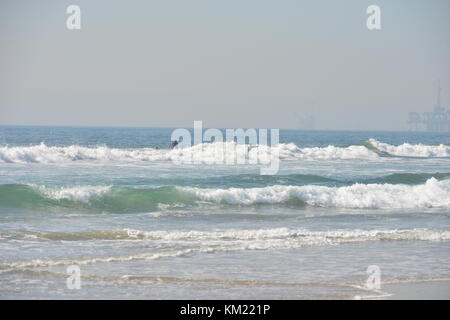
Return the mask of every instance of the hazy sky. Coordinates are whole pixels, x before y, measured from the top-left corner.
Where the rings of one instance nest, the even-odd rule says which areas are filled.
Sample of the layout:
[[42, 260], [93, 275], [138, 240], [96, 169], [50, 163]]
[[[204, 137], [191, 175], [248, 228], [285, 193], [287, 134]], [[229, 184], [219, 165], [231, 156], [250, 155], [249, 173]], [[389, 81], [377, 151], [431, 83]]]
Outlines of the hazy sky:
[[[44, 125], [151, 126], [192, 127], [193, 120], [203, 120], [206, 127], [241, 127], [296, 128], [300, 115], [314, 115], [317, 129], [346, 129], [405, 130], [408, 111], [430, 111], [436, 101], [436, 79], [441, 79], [443, 106], [450, 106], [450, 0], [327, 0], [190, 0], [126, 1], [96, 0], [48, 1], [0, 0], [0, 124]], [[66, 8], [71, 4], [80, 5], [82, 13], [82, 30], [69, 31], [66, 27]], [[382, 31], [369, 31], [366, 26], [366, 7], [374, 3], [381, 7]]]

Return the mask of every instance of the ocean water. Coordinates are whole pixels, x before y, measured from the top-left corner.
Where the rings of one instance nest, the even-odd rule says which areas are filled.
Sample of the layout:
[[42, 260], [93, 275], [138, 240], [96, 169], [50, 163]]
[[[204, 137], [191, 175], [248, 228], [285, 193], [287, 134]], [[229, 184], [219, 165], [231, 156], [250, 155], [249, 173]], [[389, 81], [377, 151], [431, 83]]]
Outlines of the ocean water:
[[[174, 161], [187, 154], [211, 158], [214, 144], [197, 145], [191, 148], [169, 150], [171, 129], [145, 128], [99, 128], [2, 126], [0, 130], [0, 298], [114, 299], [351, 299], [357, 296], [384, 296], [383, 283], [410, 282], [427, 280], [442, 281], [450, 279], [450, 134], [399, 132], [350, 132], [281, 130], [278, 149], [281, 160], [278, 175], [262, 176], [258, 165], [180, 164]], [[382, 286], [374, 291], [366, 287], [369, 266], [376, 266]], [[80, 288], [72, 289], [66, 284], [72, 280], [69, 267], [76, 265], [80, 271]]]

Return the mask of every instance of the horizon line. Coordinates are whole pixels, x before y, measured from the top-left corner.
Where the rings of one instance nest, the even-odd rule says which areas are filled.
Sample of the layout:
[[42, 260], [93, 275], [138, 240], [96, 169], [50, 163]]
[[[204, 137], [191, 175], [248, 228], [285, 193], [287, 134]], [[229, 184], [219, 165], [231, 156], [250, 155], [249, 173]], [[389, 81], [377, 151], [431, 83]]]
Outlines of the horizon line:
[[[0, 127], [48, 127], [71, 128], [131, 128], [166, 129], [173, 129], [180, 128], [193, 129], [193, 127], [173, 126], [158, 126], [128, 125], [57, 125], [35, 124], [1, 124], [0, 122]], [[267, 129], [273, 129], [286, 130], [301, 131], [310, 132], [331, 131], [354, 132], [366, 132], [370, 131], [377, 132], [429, 132], [427, 131], [398, 130], [390, 129], [334, 129], [330, 128], [324, 129], [312, 129], [290, 128], [264, 128]], [[215, 128], [220, 129], [248, 129], [250, 128], [261, 129], [264, 127], [203, 127], [203, 129]]]

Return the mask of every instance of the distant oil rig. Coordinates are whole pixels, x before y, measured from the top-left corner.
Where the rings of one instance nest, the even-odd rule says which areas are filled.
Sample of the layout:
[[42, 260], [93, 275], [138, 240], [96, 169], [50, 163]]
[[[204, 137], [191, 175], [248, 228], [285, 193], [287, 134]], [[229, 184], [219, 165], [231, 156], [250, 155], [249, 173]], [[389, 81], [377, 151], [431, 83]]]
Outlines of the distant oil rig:
[[442, 90], [439, 82], [438, 87], [437, 101], [432, 112], [425, 112], [421, 113], [417, 112], [409, 112], [409, 119], [408, 123], [410, 131], [417, 131], [440, 132], [450, 132], [450, 110], [447, 110], [441, 106], [441, 92]]

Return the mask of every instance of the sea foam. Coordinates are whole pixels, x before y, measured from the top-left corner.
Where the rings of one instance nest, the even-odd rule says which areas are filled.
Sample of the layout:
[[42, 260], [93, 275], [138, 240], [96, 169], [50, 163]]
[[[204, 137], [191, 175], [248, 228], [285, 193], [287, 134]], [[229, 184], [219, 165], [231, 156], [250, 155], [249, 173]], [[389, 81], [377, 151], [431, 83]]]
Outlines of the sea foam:
[[282, 160], [328, 160], [371, 159], [375, 160], [379, 158], [377, 154], [363, 146], [337, 147], [333, 146], [323, 147], [301, 148], [292, 143], [282, 144], [272, 148], [264, 145], [256, 145], [249, 147], [231, 142], [217, 143], [205, 143], [186, 148], [165, 149], [147, 148], [124, 149], [110, 148], [105, 146], [87, 147], [74, 145], [65, 147], [49, 146], [42, 143], [34, 146], [20, 147], [6, 146], [0, 147], [0, 162], [7, 163], [64, 163], [76, 161], [104, 161], [108, 162], [121, 161], [184, 161], [192, 159], [207, 163], [220, 163], [227, 159], [241, 157], [248, 159], [255, 157], [263, 158], [275, 151]]
[[[311, 246], [323, 246], [374, 241], [450, 241], [450, 231], [430, 229], [405, 229], [401, 230], [393, 229], [366, 230], [358, 229], [343, 230], [313, 231], [305, 229], [273, 228], [271, 229], [228, 229], [216, 231], [201, 231], [197, 230], [185, 231], [165, 231], [121, 230], [106, 230], [78, 233], [42, 233], [37, 235], [39, 239], [56, 240], [80, 240], [137, 241], [168, 242], [177, 247], [181, 245], [189, 248], [158, 252], [147, 252], [127, 255], [54, 260], [40, 260], [6, 262], [0, 263], [0, 273], [22, 268], [29, 268], [77, 264], [82, 265], [100, 263], [114, 263], [136, 260], [151, 260], [165, 258], [172, 258], [186, 255], [219, 252], [255, 250], [279, 250], [294, 249]], [[116, 240], [111, 237], [116, 236]]]
[[316, 186], [312, 185], [304, 186], [285, 186], [281, 185], [258, 188], [205, 189], [185, 187], [179, 189], [193, 194], [201, 200], [219, 203], [238, 205], [269, 204], [289, 203], [292, 199], [300, 200], [311, 206], [323, 207], [356, 208], [374, 209], [379, 208], [386, 209], [443, 208], [450, 208], [450, 180], [439, 181], [434, 178], [429, 178], [425, 184], [412, 186], [406, 185], [380, 184], [354, 184], [350, 186], [338, 187]]
[[360, 183], [337, 187], [316, 185], [275, 185], [263, 187], [241, 188], [207, 188], [172, 186], [144, 188], [126, 188], [115, 186], [85, 186], [53, 187], [38, 185], [4, 185], [0, 186], [7, 196], [0, 198], [0, 204], [10, 208], [17, 207], [27, 207], [29, 203], [35, 206], [63, 206], [68, 208], [61, 200], [71, 201], [71, 209], [84, 209], [106, 212], [152, 212], [165, 209], [201, 207], [215, 205], [224, 205], [247, 206], [267, 204], [272, 205], [286, 205], [298, 207], [311, 206], [317, 207], [363, 209], [407, 209], [450, 208], [450, 179], [438, 180], [432, 176], [424, 184], [414, 185], [379, 183], [364, 184]]
[[369, 139], [369, 143], [374, 147], [380, 151], [392, 155], [410, 157], [450, 157], [450, 146], [442, 144], [438, 145], [411, 144], [406, 143], [396, 146], [381, 142], [374, 139]]
[[282, 143], [274, 147], [263, 145], [253, 145], [249, 147], [231, 142], [220, 142], [199, 144], [191, 147], [170, 149], [146, 148], [122, 149], [103, 146], [89, 147], [74, 145], [62, 147], [58, 146], [48, 146], [43, 143], [32, 146], [6, 146], [0, 147], [0, 163], [65, 163], [77, 161], [102, 161], [106, 162], [127, 161], [176, 161], [197, 160], [203, 163], [222, 163], [227, 159], [236, 159], [240, 157], [246, 159], [258, 158], [263, 159], [272, 153], [277, 154], [281, 160], [301, 160], [305, 161], [316, 160], [328, 161], [333, 160], [385, 160], [387, 157], [380, 157], [380, 152], [387, 156], [424, 157], [430, 158], [437, 157], [450, 157], [450, 146], [444, 145], [434, 145], [412, 144], [406, 143], [396, 146], [381, 142], [369, 138], [368, 142], [372, 148], [361, 145], [354, 145], [343, 147], [330, 145], [325, 147], [300, 147], [292, 143]]
[[29, 185], [34, 189], [40, 193], [44, 196], [51, 199], [58, 200], [67, 200], [77, 202], [89, 203], [93, 199], [103, 196], [111, 191], [111, 186], [87, 186], [65, 187], [48, 187], [37, 185]]

